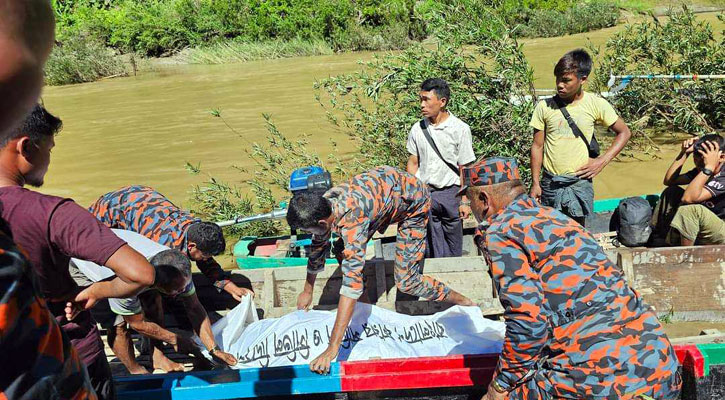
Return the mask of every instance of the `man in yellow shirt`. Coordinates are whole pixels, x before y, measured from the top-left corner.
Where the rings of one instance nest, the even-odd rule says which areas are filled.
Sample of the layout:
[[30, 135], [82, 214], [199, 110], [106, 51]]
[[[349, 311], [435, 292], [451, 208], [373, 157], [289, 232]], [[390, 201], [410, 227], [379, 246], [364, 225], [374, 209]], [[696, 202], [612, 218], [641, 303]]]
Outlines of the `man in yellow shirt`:
[[[594, 196], [592, 180], [622, 149], [631, 136], [631, 132], [623, 120], [606, 100], [582, 89], [592, 69], [592, 60], [588, 53], [582, 49], [576, 49], [565, 54], [557, 63], [554, 70], [557, 94], [552, 98], [538, 102], [529, 125], [534, 129], [534, 139], [531, 151], [532, 187], [530, 194], [543, 204], [558, 209], [584, 226], [585, 217], [592, 213]], [[616, 134], [616, 138], [611, 147], [603, 154], [598, 155], [598, 145], [594, 139], [594, 124], [606, 126]]]

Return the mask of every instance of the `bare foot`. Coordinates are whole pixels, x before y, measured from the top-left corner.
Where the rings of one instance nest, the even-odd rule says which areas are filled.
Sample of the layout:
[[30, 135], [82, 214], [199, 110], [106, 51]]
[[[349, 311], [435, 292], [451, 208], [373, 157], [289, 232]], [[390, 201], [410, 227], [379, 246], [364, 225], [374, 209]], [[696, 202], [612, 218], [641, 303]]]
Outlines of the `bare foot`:
[[450, 290], [448, 295], [444, 301], [459, 305], [466, 306], [474, 306], [477, 304], [471, 300], [467, 297], [453, 290]]
[[153, 369], [161, 369], [166, 372], [183, 372], [185, 367], [181, 364], [172, 361], [159, 351], [154, 351], [153, 358]]
[[130, 374], [147, 374], [149, 373], [147, 369], [146, 368], [142, 366], [137, 364], [137, 365], [130, 368], [128, 368]]

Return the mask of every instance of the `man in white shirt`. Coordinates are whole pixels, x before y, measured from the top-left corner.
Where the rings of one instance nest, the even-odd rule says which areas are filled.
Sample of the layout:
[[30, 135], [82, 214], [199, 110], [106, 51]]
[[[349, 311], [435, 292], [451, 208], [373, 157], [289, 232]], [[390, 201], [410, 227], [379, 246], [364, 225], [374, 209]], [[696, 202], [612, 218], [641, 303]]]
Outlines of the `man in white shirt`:
[[[211, 329], [211, 323], [205, 310], [199, 301], [191, 277], [191, 265], [189, 259], [182, 253], [157, 243], [137, 233], [128, 230], [112, 229], [114, 234], [125, 241], [132, 248], [146, 257], [154, 268], [156, 276], [154, 284], [134, 297], [108, 300], [111, 310], [115, 316], [107, 325], [109, 345], [117, 356], [132, 374], [147, 373], [146, 369], [137, 363], [134, 355], [129, 328], [152, 340], [152, 358], [154, 368], [160, 368], [167, 372], [176, 371], [183, 371], [183, 366], [168, 359], [161, 350], [161, 341], [171, 344], [178, 353], [194, 353], [194, 345], [188, 338], [166, 330], [163, 326], [163, 315], [159, 294], [177, 298], [182, 302], [196, 334], [200, 336], [202, 342], [214, 357], [229, 365], [234, 365], [238, 361], [230, 354], [222, 352], [216, 344]], [[71, 258], [70, 271], [77, 283], [84, 284], [105, 280], [115, 276], [114, 271], [89, 261]], [[103, 326], [105, 318], [99, 318]]]
[[[413, 125], [408, 136], [407, 149], [410, 155], [407, 164], [407, 171], [425, 183], [431, 192], [431, 205], [428, 224], [426, 257], [432, 258], [462, 256], [462, 220], [468, 217], [470, 213], [469, 201], [465, 198], [455, 197], [461, 186], [460, 167], [473, 163], [476, 159], [472, 146], [472, 134], [469, 126], [446, 109], [450, 98], [450, 90], [447, 82], [439, 78], [431, 78], [422, 83], [420, 93], [422, 120]], [[425, 137], [424, 125], [430, 137]]]

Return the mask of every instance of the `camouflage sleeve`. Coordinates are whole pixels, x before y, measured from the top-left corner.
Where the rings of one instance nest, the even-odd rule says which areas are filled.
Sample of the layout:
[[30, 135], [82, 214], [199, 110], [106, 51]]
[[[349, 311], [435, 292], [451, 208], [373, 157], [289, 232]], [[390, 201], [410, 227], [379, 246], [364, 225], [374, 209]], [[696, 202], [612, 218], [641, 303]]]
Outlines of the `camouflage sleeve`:
[[219, 263], [214, 260], [214, 258], [209, 258], [209, 259], [195, 262], [199, 269], [207, 278], [211, 280], [219, 292], [230, 282], [229, 273], [223, 270]]
[[325, 261], [330, 251], [331, 243], [330, 245], [331, 231], [322, 236], [316, 235], [312, 235], [312, 240], [310, 253], [308, 256], [308, 261], [307, 272], [311, 274], [316, 274], [322, 271], [325, 265]]
[[363, 271], [365, 260], [366, 248], [368, 240], [369, 219], [365, 217], [358, 218], [352, 213], [348, 213], [340, 224], [340, 234], [345, 244], [342, 254], [343, 261], [341, 266], [343, 279], [340, 294], [350, 298], [357, 299], [363, 294]]
[[0, 233], [0, 351], [4, 361], [0, 369], [0, 399], [41, 398], [64, 398], [82, 400], [97, 400], [96, 396], [86, 370], [68, 337], [61, 329], [47, 307], [45, 301], [36, 291], [33, 274], [28, 261], [7, 235]]
[[506, 336], [494, 379], [498, 383], [505, 389], [511, 389], [531, 371], [534, 371], [535, 365], [547, 339], [547, 320], [541, 309], [544, 298], [543, 289], [540, 283], [538, 272], [532, 268], [530, 254], [518, 241], [494, 232], [487, 235], [486, 246], [490, 255], [490, 266], [494, 282], [497, 286], [501, 303], [505, 310]]

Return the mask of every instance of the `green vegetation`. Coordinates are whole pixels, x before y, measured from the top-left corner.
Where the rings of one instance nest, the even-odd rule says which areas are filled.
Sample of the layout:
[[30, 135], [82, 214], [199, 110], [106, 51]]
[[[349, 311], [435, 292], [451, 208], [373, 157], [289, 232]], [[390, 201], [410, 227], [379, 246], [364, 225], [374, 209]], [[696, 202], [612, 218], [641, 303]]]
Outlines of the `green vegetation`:
[[94, 81], [104, 77], [123, 75], [126, 71], [123, 63], [117, 56], [114, 51], [104, 46], [101, 42], [86, 35], [81, 35], [74, 39], [55, 46], [45, 67], [46, 83], [50, 85], [58, 85]]
[[[599, 71], [616, 71], [619, 75], [630, 74], [720, 74], [725, 68], [725, 35], [717, 41], [709, 24], [697, 20], [692, 12], [685, 7], [681, 11], [662, 21], [655, 19], [628, 26], [609, 40], [603, 49], [595, 48], [590, 49], [599, 61], [596, 67]], [[655, 80], [635, 79], [624, 89], [610, 100], [627, 122], [635, 129], [651, 128], [655, 130], [676, 131], [694, 134], [702, 134], [725, 128], [725, 80], [704, 81], [682, 80]], [[597, 90], [607, 90], [608, 73], [597, 74], [592, 86]]]
[[[555, 36], [592, 30], [616, 24], [620, 11], [610, 0], [591, 0], [587, 2], [568, 0], [359, 0], [147, 0], [53, 0], [57, 21], [57, 38], [60, 44], [84, 48], [73, 51], [87, 55], [92, 52], [95, 73], [87, 73], [88, 68], [81, 58], [56, 49], [66, 71], [84, 71], [76, 74], [55, 74], [49, 81], [53, 84], [74, 83], [117, 74], [119, 63], [111, 63], [106, 55], [111, 53], [100, 46], [106, 46], [118, 54], [136, 53], [141, 56], [167, 56], [181, 53], [179, 59], [183, 62], [212, 64], [305, 55], [328, 54], [335, 51], [388, 50], [404, 49], [429, 37], [444, 35], [451, 25], [464, 24], [469, 30], [480, 30], [470, 21], [481, 21], [480, 15], [495, 14], [511, 27], [514, 36]], [[74, 44], [80, 37], [85, 44]]]

